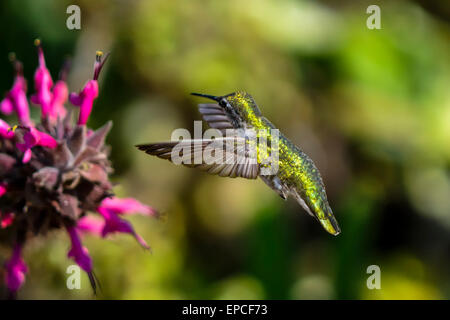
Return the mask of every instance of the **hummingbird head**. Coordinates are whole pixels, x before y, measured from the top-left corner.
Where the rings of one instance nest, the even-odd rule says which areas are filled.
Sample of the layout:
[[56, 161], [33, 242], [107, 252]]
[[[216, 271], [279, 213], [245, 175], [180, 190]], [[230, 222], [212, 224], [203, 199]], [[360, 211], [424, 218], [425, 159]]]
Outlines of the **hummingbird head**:
[[245, 92], [235, 92], [222, 96], [215, 96], [206, 94], [194, 93], [190, 93], [193, 95], [207, 98], [215, 101], [229, 114], [236, 114], [239, 116], [240, 120], [247, 121], [253, 116], [261, 116], [261, 113], [259, 109], [251, 95]]

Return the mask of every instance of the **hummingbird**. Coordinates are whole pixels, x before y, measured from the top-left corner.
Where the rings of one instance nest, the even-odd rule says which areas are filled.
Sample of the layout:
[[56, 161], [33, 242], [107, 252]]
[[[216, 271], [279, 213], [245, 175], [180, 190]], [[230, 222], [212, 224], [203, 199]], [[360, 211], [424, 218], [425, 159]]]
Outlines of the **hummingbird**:
[[[328, 202], [324, 184], [319, 171], [310, 157], [281, 133], [278, 133], [278, 159], [276, 172], [262, 174], [266, 165], [267, 151], [263, 152], [256, 147], [256, 153], [249, 152], [250, 140], [244, 135], [238, 134], [230, 139], [243, 139], [247, 142], [238, 146], [235, 152], [241, 154], [233, 161], [227, 161], [220, 163], [212, 163], [201, 159], [199, 163], [185, 162], [185, 166], [198, 168], [209, 173], [232, 178], [240, 177], [248, 179], [261, 179], [285, 201], [291, 195], [308, 214], [316, 219], [329, 234], [336, 235], [340, 234], [340, 228]], [[198, 109], [203, 119], [211, 128], [226, 132], [226, 130], [246, 130], [250, 129], [268, 132], [272, 129], [278, 130], [262, 113], [251, 95], [245, 92], [235, 92], [222, 96], [215, 96], [206, 94], [192, 93], [192, 95], [210, 99], [215, 103], [198, 104]], [[230, 137], [210, 139], [197, 139], [135, 145], [138, 149], [148, 154], [174, 162], [171, 156], [175, 146], [193, 146], [193, 148], [182, 149], [183, 159], [193, 159], [207, 148], [220, 143], [229, 143]], [[265, 136], [269, 140], [273, 139], [270, 132]]]

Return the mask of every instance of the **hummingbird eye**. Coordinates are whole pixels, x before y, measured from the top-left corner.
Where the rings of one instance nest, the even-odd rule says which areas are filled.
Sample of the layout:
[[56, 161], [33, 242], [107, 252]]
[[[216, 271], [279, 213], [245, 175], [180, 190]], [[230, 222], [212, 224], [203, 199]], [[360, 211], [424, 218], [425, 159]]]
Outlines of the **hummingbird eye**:
[[226, 99], [227, 98], [222, 97], [222, 99], [221, 97], [219, 101], [218, 99], [218, 103], [222, 108], [226, 109], [225, 110], [230, 108], [231, 107], [229, 103]]

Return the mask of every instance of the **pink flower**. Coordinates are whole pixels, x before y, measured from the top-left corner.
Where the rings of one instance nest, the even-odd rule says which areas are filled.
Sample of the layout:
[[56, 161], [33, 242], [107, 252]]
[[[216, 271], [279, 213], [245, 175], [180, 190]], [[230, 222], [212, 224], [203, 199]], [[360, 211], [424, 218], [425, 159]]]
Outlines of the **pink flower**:
[[137, 234], [130, 222], [119, 217], [120, 214], [130, 214], [138, 212], [145, 215], [152, 216], [156, 214], [156, 211], [150, 207], [132, 198], [124, 198], [122, 199], [114, 197], [112, 198], [105, 198], [97, 210], [102, 216], [104, 220], [103, 221], [90, 216], [86, 216], [80, 219], [77, 225], [77, 229], [83, 232], [91, 233], [105, 237], [109, 234], [116, 233], [127, 233], [132, 235], [144, 248], [149, 249], [149, 246], [141, 236]]
[[105, 198], [97, 210], [103, 217], [105, 221], [101, 234], [104, 238], [107, 234], [119, 232], [124, 233], [128, 233], [134, 236], [136, 239], [144, 248], [149, 249], [149, 247], [143, 238], [136, 233], [130, 222], [123, 219], [118, 216], [120, 214], [127, 214], [137, 212], [141, 212], [146, 215], [152, 215], [155, 211], [149, 207], [132, 198], [118, 199], [120, 198]]
[[66, 83], [62, 80], [58, 80], [53, 88], [53, 97], [51, 105], [51, 112], [50, 114], [53, 120], [59, 118], [57, 117], [64, 118], [67, 112], [64, 106], [64, 104], [68, 99], [68, 88]]
[[85, 125], [90, 115], [93, 105], [94, 100], [98, 97], [99, 90], [98, 87], [98, 77], [101, 70], [104, 64], [108, 57], [107, 54], [104, 59], [102, 59], [103, 53], [99, 50], [96, 55], [96, 61], [94, 67], [94, 75], [93, 80], [89, 80], [84, 87], [78, 94], [74, 92], [69, 95], [69, 99], [72, 104], [80, 107], [80, 110], [78, 122], [79, 125]]
[[21, 287], [25, 280], [25, 274], [29, 271], [24, 261], [21, 256], [22, 246], [18, 244], [16, 244], [13, 250], [12, 256], [5, 266], [6, 268], [6, 273], [5, 278], [6, 284], [11, 293], [15, 293]]
[[1, 217], [0, 222], [0, 228], [2, 229], [6, 228], [12, 224], [14, 220], [14, 214], [10, 212], [4, 213], [2, 213], [0, 212]]
[[102, 237], [106, 237], [108, 234], [117, 232], [122, 233], [126, 233], [130, 234], [135, 237], [139, 244], [146, 249], [151, 249], [142, 237], [136, 233], [130, 222], [120, 218], [118, 215], [113, 212], [99, 208], [99, 212], [103, 217], [105, 219], [105, 223], [101, 233]]
[[86, 247], [83, 247], [79, 236], [76, 228], [72, 227], [66, 227], [72, 244], [71, 248], [68, 253], [68, 257], [73, 259], [85, 272], [90, 273], [92, 272], [92, 260], [90, 256]]
[[102, 231], [104, 227], [105, 223], [103, 219], [90, 216], [85, 216], [79, 220], [77, 224], [77, 229], [82, 232], [91, 233], [97, 235], [101, 235]]
[[53, 81], [51, 77], [50, 73], [46, 66], [44, 55], [40, 40], [38, 38], [35, 42], [35, 44], [38, 48], [38, 52], [39, 66], [36, 70], [34, 77], [34, 79], [36, 94], [31, 96], [31, 100], [33, 103], [41, 106], [41, 114], [42, 118], [47, 118], [51, 110], [51, 105], [53, 97], [51, 90], [53, 86]]
[[130, 222], [119, 217], [120, 214], [129, 214], [138, 212], [147, 215], [153, 215], [157, 212], [150, 207], [143, 204], [132, 198], [126, 198], [122, 199], [113, 197], [115, 198], [105, 198], [97, 210], [102, 215], [103, 220], [90, 216], [86, 216], [78, 220], [77, 229], [83, 232], [91, 233], [105, 237], [109, 234], [116, 233], [127, 233], [132, 235], [144, 248], [149, 249], [149, 246], [141, 236], [137, 234]]
[[27, 163], [31, 160], [32, 154], [32, 153], [31, 149], [26, 149], [24, 152], [23, 158], [22, 159], [22, 163]]
[[3, 182], [0, 182], [0, 197], [1, 197], [6, 193], [7, 189], [7, 184]]
[[16, 74], [12, 89], [8, 92], [6, 96], [0, 103], [0, 111], [5, 114], [10, 114], [14, 111], [16, 112], [20, 123], [23, 125], [27, 126], [31, 125], [30, 117], [29, 112], [29, 107], [26, 95], [27, 87], [26, 81], [23, 76], [22, 65], [19, 61], [15, 60], [13, 61], [14, 65]]
[[12, 100], [8, 94], [7, 94], [5, 98], [0, 102], [0, 111], [5, 114], [7, 115], [11, 114], [14, 110], [14, 104]]
[[9, 126], [4, 120], [0, 119], [0, 137], [2, 138], [11, 139], [14, 135], [14, 133]]
[[117, 214], [125, 214], [140, 213], [149, 216], [153, 216], [157, 214], [155, 210], [149, 206], [143, 204], [137, 200], [133, 198], [121, 198], [114, 197], [110, 198], [106, 198], [102, 201], [101, 206], [102, 209], [106, 209]]
[[31, 158], [31, 149], [35, 146], [40, 146], [50, 148], [57, 148], [57, 141], [50, 135], [44, 132], [42, 132], [32, 127], [28, 128], [22, 127], [26, 131], [23, 137], [24, 143], [17, 143], [17, 148], [23, 152], [24, 152], [24, 156], [22, 160], [23, 163], [27, 163]]
[[69, 99], [73, 105], [80, 106], [80, 110], [78, 124], [80, 125], [84, 125], [86, 124], [92, 109], [94, 99], [98, 97], [98, 84], [96, 80], [89, 80], [85, 86], [79, 94], [73, 93], [70, 94]]

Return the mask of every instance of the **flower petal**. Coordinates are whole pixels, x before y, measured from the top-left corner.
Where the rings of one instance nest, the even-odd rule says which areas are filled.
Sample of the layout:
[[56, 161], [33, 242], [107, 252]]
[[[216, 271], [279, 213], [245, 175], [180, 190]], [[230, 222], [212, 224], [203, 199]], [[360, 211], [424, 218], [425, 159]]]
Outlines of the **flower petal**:
[[98, 95], [98, 82], [95, 80], [89, 80], [86, 84], [82, 90], [79, 95], [71, 94], [69, 98], [72, 103], [80, 107], [79, 117], [78, 122], [79, 125], [84, 125], [86, 124], [92, 110], [94, 100]]
[[32, 127], [33, 136], [34, 134], [36, 138], [37, 136], [37, 140], [36, 145], [37, 145], [49, 148], [56, 148], [57, 144], [57, 141], [50, 135], [44, 132], [39, 131], [33, 128]]
[[82, 93], [78, 94], [80, 93], [71, 92], [69, 96], [69, 100], [72, 104], [76, 106], [80, 106], [83, 100]]
[[53, 88], [53, 97], [51, 107], [51, 115], [55, 118], [59, 117], [60, 119], [64, 118], [67, 113], [64, 104], [68, 99], [68, 89], [67, 85], [64, 81], [60, 80], [59, 81], [58, 80]]
[[73, 259], [85, 272], [90, 273], [92, 272], [92, 260], [88, 252], [87, 248], [83, 247], [79, 236], [77, 231], [75, 227], [66, 227], [71, 240], [72, 246], [68, 253], [68, 257]]
[[6, 284], [8, 288], [11, 292], [15, 292], [22, 286], [25, 281], [25, 274], [29, 271], [24, 261], [21, 256], [22, 246], [18, 244], [16, 244], [13, 250], [13, 253], [9, 261], [7, 261], [5, 266], [6, 268], [6, 272], [5, 276]]
[[2, 197], [7, 191], [7, 184], [3, 182], [0, 182], [0, 197]]
[[133, 235], [140, 245], [146, 249], [150, 249], [150, 248], [143, 238], [136, 233], [133, 227], [130, 222], [120, 218], [118, 215], [113, 212], [106, 210], [100, 210], [100, 212], [105, 219], [105, 223], [104, 227], [102, 231], [102, 236], [105, 237], [109, 234], [118, 232], [123, 233], [127, 233]]
[[98, 87], [98, 82], [97, 82], [99, 74], [108, 56], [107, 54], [103, 60], [103, 53], [99, 50], [96, 54], [96, 61], [94, 65], [94, 75], [93, 79], [88, 81], [80, 92], [81, 93], [70, 93], [69, 98], [72, 104], [80, 107], [79, 117], [78, 122], [79, 125], [85, 125], [87, 122], [89, 117], [92, 110], [94, 100], [98, 97], [99, 90]]
[[51, 111], [51, 103], [53, 99], [53, 94], [51, 90], [53, 86], [53, 81], [49, 71], [46, 67], [44, 54], [39, 38], [34, 42], [38, 48], [39, 65], [35, 72], [34, 79], [36, 94], [31, 98], [33, 103], [39, 104], [41, 107], [42, 117], [46, 118]]
[[22, 160], [22, 163], [28, 163], [30, 161], [32, 154], [32, 153], [31, 149], [26, 149], [28, 150], [25, 150]]
[[0, 120], [0, 137], [8, 139], [12, 138], [14, 135], [14, 133], [10, 128], [9, 124], [1, 119]]
[[101, 207], [111, 211], [117, 214], [125, 214], [140, 213], [144, 215], [150, 216], [154, 216], [156, 214], [156, 210], [144, 204], [133, 198], [121, 198], [114, 197], [110, 198], [106, 198], [101, 202]]
[[14, 106], [13, 103], [9, 97], [5, 97], [0, 103], [0, 110], [3, 114], [7, 115], [11, 114], [14, 110]]
[[79, 231], [94, 234], [100, 236], [104, 227], [105, 223], [102, 219], [90, 216], [84, 216], [83, 218], [79, 219], [77, 224], [77, 228]]
[[6, 114], [10, 114], [12, 111], [16, 111], [20, 124], [27, 126], [31, 125], [28, 102], [26, 95], [27, 87], [26, 81], [23, 75], [23, 68], [22, 63], [17, 60], [13, 59], [13, 63], [15, 71], [15, 77], [13, 85], [11, 89], [7, 94], [4, 100], [2, 100], [0, 107], [0, 111]]
[[4, 213], [0, 212], [1, 219], [0, 220], [0, 228], [2, 229], [6, 228], [12, 224], [14, 220], [14, 214], [10, 212], [8, 212]]
[[29, 126], [31, 124], [29, 112], [29, 108], [28, 101], [26, 97], [26, 92], [24, 89], [20, 89], [17, 93], [13, 93], [11, 94], [15, 96], [15, 107], [18, 119], [21, 124]]

